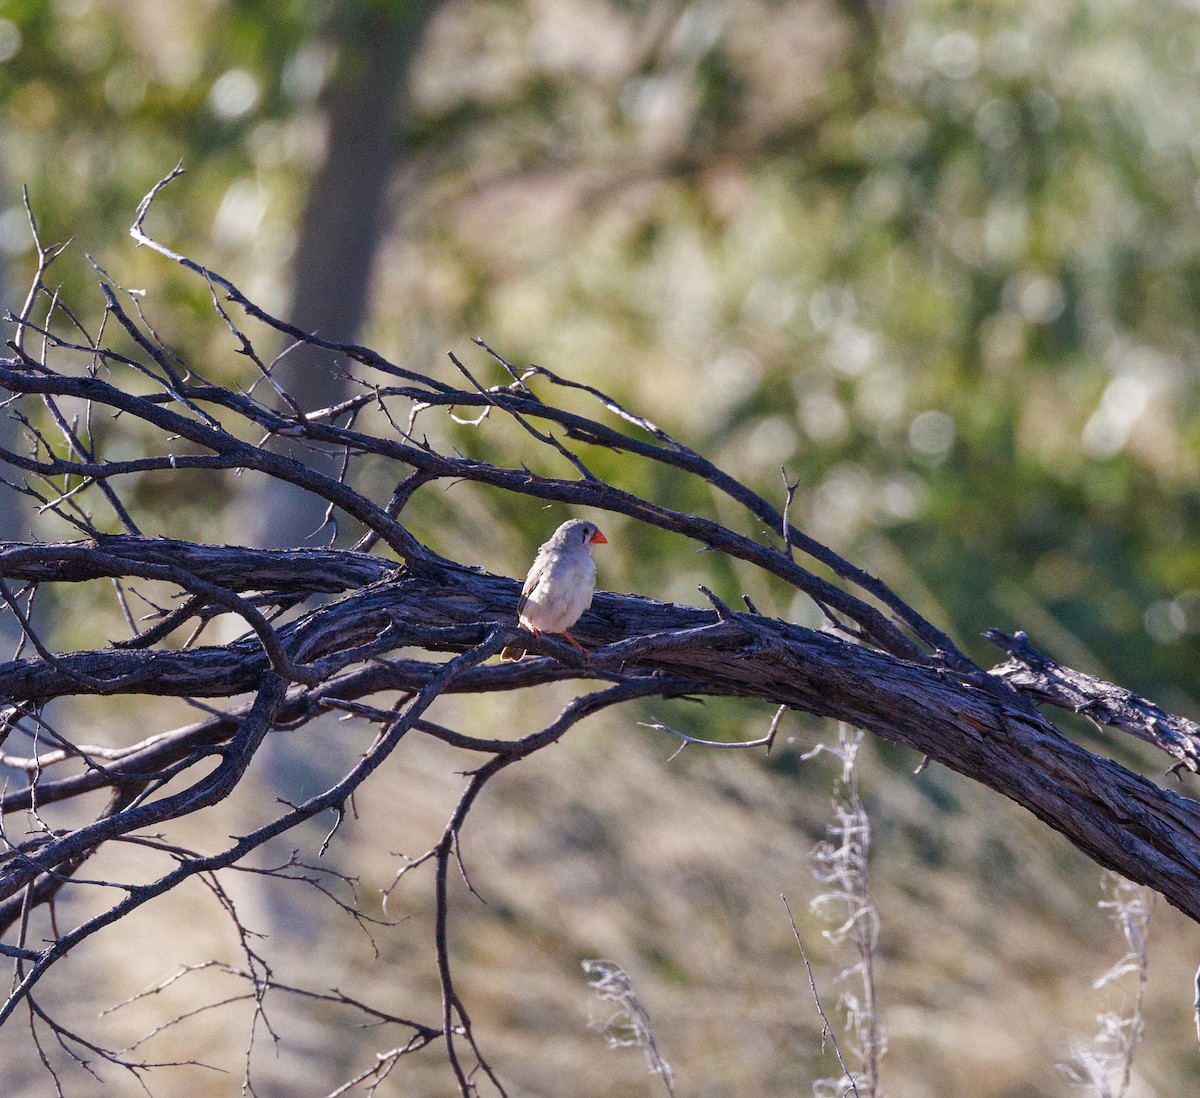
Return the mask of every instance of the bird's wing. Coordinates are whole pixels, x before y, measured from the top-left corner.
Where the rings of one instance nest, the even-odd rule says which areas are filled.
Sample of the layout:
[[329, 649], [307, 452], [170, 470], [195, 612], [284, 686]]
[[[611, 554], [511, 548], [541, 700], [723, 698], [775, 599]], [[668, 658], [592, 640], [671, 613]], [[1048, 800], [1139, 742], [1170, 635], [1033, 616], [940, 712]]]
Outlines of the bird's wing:
[[523, 612], [530, 596], [540, 581], [549, 562], [549, 554], [540, 550], [524, 582], [517, 609], [519, 615]]

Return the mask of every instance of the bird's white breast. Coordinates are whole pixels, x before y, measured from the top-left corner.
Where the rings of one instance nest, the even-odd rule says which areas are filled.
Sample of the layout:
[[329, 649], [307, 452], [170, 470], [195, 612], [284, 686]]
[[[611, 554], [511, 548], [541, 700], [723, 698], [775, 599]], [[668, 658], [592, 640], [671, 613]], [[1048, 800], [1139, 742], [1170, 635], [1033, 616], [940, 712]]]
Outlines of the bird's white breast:
[[571, 627], [588, 607], [593, 597], [595, 582], [595, 565], [589, 553], [552, 551], [547, 554], [537, 582], [528, 595], [520, 620], [526, 627], [545, 632], [560, 632]]

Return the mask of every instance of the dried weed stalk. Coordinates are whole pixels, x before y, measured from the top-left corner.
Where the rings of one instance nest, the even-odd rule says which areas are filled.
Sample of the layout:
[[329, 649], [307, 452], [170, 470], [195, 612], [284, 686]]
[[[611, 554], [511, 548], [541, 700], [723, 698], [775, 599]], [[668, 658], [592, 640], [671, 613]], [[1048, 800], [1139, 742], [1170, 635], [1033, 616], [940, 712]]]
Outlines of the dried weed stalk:
[[827, 748], [842, 761], [842, 773], [835, 790], [834, 805], [837, 820], [828, 829], [829, 838], [818, 845], [813, 853], [813, 874], [827, 889], [810, 902], [813, 913], [841, 923], [822, 933], [835, 947], [848, 943], [857, 959], [837, 976], [837, 983], [848, 983], [840, 998], [851, 1040], [849, 1051], [859, 1062], [859, 1069], [840, 1077], [815, 1081], [813, 1090], [817, 1098], [854, 1092], [864, 1098], [881, 1098], [880, 1069], [888, 1047], [879, 1012], [874, 979], [874, 961], [880, 927], [879, 914], [871, 898], [869, 884], [870, 824], [859, 794], [857, 754], [865, 733], [840, 722], [838, 746]]
[[671, 1098], [675, 1095], [673, 1069], [660, 1053], [651, 1027], [649, 1013], [633, 987], [630, 977], [618, 963], [604, 960], [587, 960], [582, 963], [590, 987], [601, 1001], [611, 1007], [612, 1011], [607, 1018], [601, 1020], [593, 1017], [588, 1023], [591, 1028], [603, 1034], [607, 1045], [611, 1049], [632, 1047], [642, 1049], [649, 1071], [661, 1078]]
[[1079, 1043], [1074, 1047], [1070, 1061], [1058, 1067], [1072, 1084], [1086, 1089], [1099, 1098], [1123, 1098], [1130, 1088], [1134, 1051], [1144, 1032], [1143, 1005], [1148, 973], [1147, 936], [1149, 919], [1153, 909], [1154, 893], [1146, 887], [1133, 884], [1114, 873], [1106, 872], [1103, 882], [1105, 897], [1099, 904], [1121, 931], [1128, 950], [1121, 959], [1094, 982], [1093, 987], [1098, 990], [1130, 974], [1136, 974], [1136, 991], [1128, 1012], [1107, 1011], [1097, 1015], [1100, 1030], [1090, 1044]]

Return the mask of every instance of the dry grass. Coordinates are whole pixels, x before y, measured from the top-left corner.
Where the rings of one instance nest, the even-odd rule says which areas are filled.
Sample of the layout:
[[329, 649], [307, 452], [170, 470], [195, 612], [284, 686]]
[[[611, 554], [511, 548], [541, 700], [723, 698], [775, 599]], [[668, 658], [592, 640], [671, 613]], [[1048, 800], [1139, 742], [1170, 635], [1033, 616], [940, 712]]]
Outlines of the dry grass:
[[1126, 945], [1126, 954], [1092, 984], [1097, 992], [1131, 974], [1136, 980], [1132, 1001], [1122, 1010], [1109, 1010], [1097, 1015], [1099, 1030], [1090, 1043], [1076, 1042], [1070, 1061], [1060, 1066], [1065, 1077], [1074, 1085], [1085, 1089], [1098, 1098], [1125, 1098], [1131, 1091], [1135, 1050], [1145, 1034], [1144, 1008], [1149, 972], [1147, 939], [1150, 916], [1154, 907], [1155, 893], [1108, 872], [1103, 880], [1107, 898], [1099, 903], [1119, 929]]

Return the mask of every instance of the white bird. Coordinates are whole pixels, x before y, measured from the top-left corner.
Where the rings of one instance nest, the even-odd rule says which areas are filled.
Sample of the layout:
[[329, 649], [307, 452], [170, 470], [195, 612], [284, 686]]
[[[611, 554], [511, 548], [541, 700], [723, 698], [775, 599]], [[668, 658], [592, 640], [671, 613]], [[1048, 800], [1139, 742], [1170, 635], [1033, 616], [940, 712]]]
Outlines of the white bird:
[[[607, 539], [594, 523], [574, 518], [560, 525], [551, 538], [540, 547], [524, 584], [518, 606], [519, 623], [538, 637], [543, 632], [563, 634], [579, 651], [585, 651], [568, 631], [578, 620], [591, 603], [595, 585], [595, 565], [591, 556], [592, 545], [607, 543]], [[501, 656], [503, 660], [520, 660], [527, 650], [511, 644], [503, 649]]]

